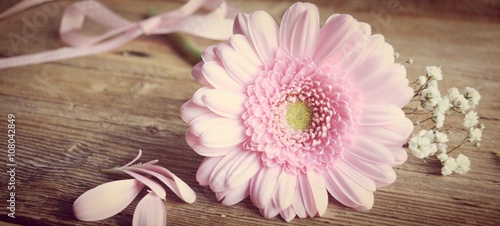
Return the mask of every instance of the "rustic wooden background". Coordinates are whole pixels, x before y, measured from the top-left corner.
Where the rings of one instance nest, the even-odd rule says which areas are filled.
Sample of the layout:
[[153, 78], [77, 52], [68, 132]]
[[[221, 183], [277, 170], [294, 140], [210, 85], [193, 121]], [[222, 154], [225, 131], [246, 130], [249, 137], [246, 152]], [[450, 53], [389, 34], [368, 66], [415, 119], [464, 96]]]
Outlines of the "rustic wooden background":
[[[442, 66], [445, 78], [440, 85], [442, 90], [455, 86], [461, 89], [467, 86], [475, 87], [483, 95], [478, 110], [486, 127], [480, 149], [469, 147], [459, 150], [471, 158], [472, 169], [465, 175], [440, 176], [440, 164], [432, 158], [426, 162], [413, 157], [395, 170], [399, 178], [393, 185], [376, 190], [376, 200], [372, 211], [358, 212], [343, 206], [331, 198], [327, 213], [321, 218], [296, 219], [287, 224], [280, 218], [265, 220], [248, 199], [232, 207], [221, 206], [210, 189], [198, 185], [195, 179], [197, 167], [203, 158], [190, 149], [183, 139], [187, 126], [179, 117], [179, 109], [199, 86], [190, 76], [191, 65], [178, 56], [163, 36], [143, 36], [121, 48], [104, 54], [29, 66], [0, 70], [0, 134], [0, 169], [1, 173], [0, 200], [7, 200], [7, 114], [11, 113], [16, 115], [16, 189], [16, 220], [7, 217], [7, 202], [0, 201], [0, 225], [10, 223], [25, 225], [130, 225], [136, 201], [122, 213], [97, 223], [80, 222], [72, 215], [72, 203], [81, 194], [87, 190], [115, 178], [98, 171], [127, 163], [141, 148], [144, 152], [142, 162], [155, 159], [188, 183], [198, 194], [195, 204], [185, 204], [171, 192], [167, 193], [166, 205], [168, 225], [246, 225], [250, 224], [307, 225], [313, 224], [368, 225], [500, 225], [500, 159], [489, 152], [500, 149], [500, 91], [500, 1], [418, 1], [388, 0], [366, 1], [313, 1], [319, 6], [323, 22], [332, 13], [349, 13], [359, 20], [370, 23], [375, 33], [382, 33], [400, 54], [400, 63], [412, 57], [415, 64], [406, 66], [411, 80], [423, 74], [424, 67], [430, 65]], [[38, 52], [63, 46], [57, 34], [62, 8], [76, 1], [58, 1], [59, 11], [25, 44], [13, 47], [6, 36], [10, 32], [22, 34], [23, 18], [31, 19], [41, 6], [30, 9], [0, 21], [0, 57]], [[161, 11], [179, 7], [177, 2], [157, 0], [140, 1], [124, 0], [102, 0], [103, 3], [125, 17], [134, 20], [142, 19], [151, 5]], [[245, 13], [261, 9], [268, 10], [277, 20], [294, 1], [262, 1], [230, 1]], [[14, 4], [16, 0], [0, 1], [0, 12]], [[217, 42], [191, 38], [204, 48]], [[91, 22], [87, 27], [92, 33], [102, 30]]]

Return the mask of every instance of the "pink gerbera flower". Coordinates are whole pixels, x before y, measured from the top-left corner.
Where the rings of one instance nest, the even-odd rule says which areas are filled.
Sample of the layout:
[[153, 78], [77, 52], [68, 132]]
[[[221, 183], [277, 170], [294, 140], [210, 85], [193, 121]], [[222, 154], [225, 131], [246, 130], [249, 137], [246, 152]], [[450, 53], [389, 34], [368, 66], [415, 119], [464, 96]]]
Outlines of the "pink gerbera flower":
[[209, 185], [223, 205], [232, 205], [249, 196], [264, 217], [271, 218], [279, 214], [288, 222], [296, 216], [304, 217], [324, 214], [328, 203], [327, 191], [337, 200], [347, 206], [363, 210], [371, 208], [374, 201], [373, 192], [379, 187], [393, 183], [396, 176], [392, 167], [404, 162], [408, 156], [402, 147], [413, 128], [411, 121], [406, 118], [401, 108], [409, 102], [414, 92], [408, 85], [405, 68], [401, 65], [394, 63], [393, 49], [381, 35], [372, 35], [368, 24], [359, 22], [348, 15], [333, 14], [320, 30], [318, 9], [314, 4], [297, 3], [286, 11], [280, 29], [269, 14], [260, 11], [249, 14], [238, 14], [234, 26], [234, 34], [228, 42], [209, 47], [202, 54], [203, 60], [193, 70], [193, 76], [203, 85], [181, 109], [182, 118], [191, 125], [186, 135], [187, 143], [198, 153], [207, 157], [200, 165], [196, 178], [201, 185]]

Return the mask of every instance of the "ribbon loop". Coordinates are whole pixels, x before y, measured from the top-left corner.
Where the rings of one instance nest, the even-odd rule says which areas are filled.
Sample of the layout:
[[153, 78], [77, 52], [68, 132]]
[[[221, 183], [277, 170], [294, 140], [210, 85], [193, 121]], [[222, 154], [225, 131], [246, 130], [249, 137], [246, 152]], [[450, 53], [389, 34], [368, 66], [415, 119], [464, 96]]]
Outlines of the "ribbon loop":
[[[69, 47], [33, 54], [0, 59], [0, 69], [37, 63], [44, 63], [52, 61], [96, 54], [111, 50], [125, 44], [143, 34], [147, 35], [154, 34], [164, 34], [174, 32], [181, 32], [205, 38], [223, 40], [229, 38], [232, 34], [232, 29], [234, 13], [234, 9], [230, 11], [225, 1], [219, 0], [220, 4], [208, 13], [201, 15], [193, 15], [202, 7], [213, 9], [214, 0], [191, 0], [179, 8], [139, 22], [132, 22], [123, 18], [106, 7], [96, 0], [88, 0], [75, 3], [67, 7], [64, 12], [61, 21], [59, 32], [61, 38]], [[110, 30], [99, 36], [88, 36], [81, 33], [85, 19], [89, 19], [99, 24], [109, 28]], [[22, 2], [7, 10], [0, 18], [6, 13], [10, 14], [34, 5], [34, 1], [40, 3], [49, 1], [51, 0], [23, 0]]]

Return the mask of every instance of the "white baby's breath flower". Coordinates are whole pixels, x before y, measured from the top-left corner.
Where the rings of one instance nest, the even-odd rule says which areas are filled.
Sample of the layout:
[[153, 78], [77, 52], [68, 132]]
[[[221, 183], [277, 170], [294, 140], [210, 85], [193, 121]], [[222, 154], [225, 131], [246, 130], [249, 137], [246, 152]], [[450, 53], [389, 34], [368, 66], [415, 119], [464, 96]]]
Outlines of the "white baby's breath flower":
[[460, 96], [462, 96], [459, 91], [459, 90], [455, 87], [448, 89], [448, 95], [447, 95], [449, 99], [449, 100], [453, 101], [457, 99]]
[[416, 135], [411, 138], [409, 142], [409, 148], [411, 153], [416, 157], [421, 159], [429, 157], [431, 155], [435, 154], [437, 151], [437, 145], [433, 142], [434, 138], [434, 134], [430, 131], [422, 130]]
[[471, 108], [472, 108], [476, 106], [481, 98], [481, 96], [478, 91], [473, 88], [469, 87], [466, 87], [463, 91], [464, 98], [465, 97], [468, 101]]
[[436, 128], [441, 128], [444, 124], [445, 119], [445, 115], [441, 113], [438, 112], [434, 112], [432, 120], [435, 122], [436, 126]]
[[429, 79], [434, 80], [441, 80], [443, 79], [442, 74], [441, 67], [432, 66], [428, 66], [427, 68], [426, 66], [426, 72]]
[[441, 153], [446, 153], [447, 151], [447, 147], [448, 147], [446, 143], [436, 143], [438, 151]]
[[434, 111], [435, 112], [442, 113], [440, 114], [445, 114], [452, 106], [449, 99], [445, 96], [446, 97], [442, 97], [440, 101], [436, 104]]
[[447, 134], [437, 131], [435, 133], [435, 142], [440, 143], [447, 143], [449, 140]]
[[444, 153], [442, 153], [438, 155], [437, 154], [437, 158], [441, 161], [440, 162], [444, 163], [446, 161], [450, 158], [448, 154]]
[[400, 54], [398, 52], [394, 52], [393, 56], [394, 56], [395, 59], [399, 58]]
[[419, 85], [423, 85], [427, 80], [428, 79], [424, 76], [419, 76], [417, 80], [417, 84]]
[[480, 141], [481, 141], [482, 134], [482, 130], [478, 128], [470, 128], [469, 131], [469, 142]]
[[428, 83], [426, 88], [422, 90], [421, 100], [424, 100], [422, 108], [423, 107], [428, 108], [426, 109], [431, 110], [442, 100], [441, 95], [437, 85], [437, 82], [434, 80], [429, 82]]
[[465, 116], [462, 123], [465, 128], [469, 128], [472, 127], [478, 123], [478, 119], [477, 112], [473, 111], [469, 111]]
[[465, 174], [466, 172], [470, 170], [470, 161], [468, 157], [462, 154], [459, 154], [456, 159], [456, 161], [457, 167], [452, 171], [461, 175]]
[[463, 112], [469, 109], [470, 107], [468, 100], [462, 95], [459, 95], [457, 98], [452, 101], [452, 104], [457, 111], [462, 112]]
[[442, 175], [447, 176], [445, 175], [449, 175], [458, 167], [458, 163], [457, 165], [455, 158], [451, 157], [450, 156], [447, 160], [442, 163], [443, 166], [441, 170]]

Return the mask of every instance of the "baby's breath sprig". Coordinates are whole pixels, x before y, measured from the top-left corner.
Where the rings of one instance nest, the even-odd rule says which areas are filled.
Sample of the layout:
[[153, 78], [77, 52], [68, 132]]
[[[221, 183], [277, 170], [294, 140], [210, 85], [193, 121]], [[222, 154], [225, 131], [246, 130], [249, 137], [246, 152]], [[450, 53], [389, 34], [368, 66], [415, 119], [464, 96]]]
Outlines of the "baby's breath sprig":
[[[448, 90], [446, 94], [441, 94], [437, 83], [443, 79], [441, 67], [433, 66], [428, 66], [425, 70], [425, 75], [419, 76], [416, 81], [412, 82], [415, 92], [412, 101], [414, 107], [407, 114], [411, 115], [410, 119], [413, 121], [419, 132], [410, 138], [408, 144], [409, 152], [419, 159], [426, 159], [434, 155], [442, 164], [441, 174], [445, 175], [449, 175], [453, 173], [464, 174], [470, 169], [470, 161], [468, 157], [461, 153], [455, 158], [449, 154], [455, 151], [464, 145], [470, 143], [479, 148], [484, 125], [479, 123], [479, 117], [477, 113], [473, 108], [477, 106], [481, 97], [478, 91], [471, 87], [467, 87], [461, 92], [455, 87]], [[453, 134], [460, 134], [451, 130], [457, 130], [465, 134], [463, 140], [456, 146], [448, 150], [448, 135]], [[445, 118], [448, 117], [462, 117], [461, 129], [454, 126], [445, 125]], [[424, 120], [419, 117], [415, 118], [416, 115], [425, 116]]]

